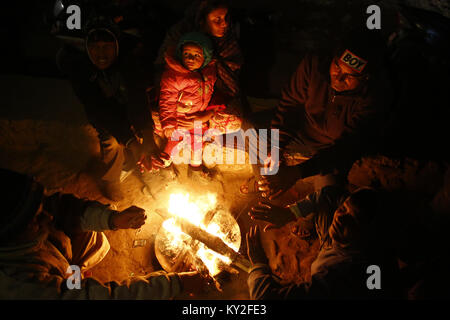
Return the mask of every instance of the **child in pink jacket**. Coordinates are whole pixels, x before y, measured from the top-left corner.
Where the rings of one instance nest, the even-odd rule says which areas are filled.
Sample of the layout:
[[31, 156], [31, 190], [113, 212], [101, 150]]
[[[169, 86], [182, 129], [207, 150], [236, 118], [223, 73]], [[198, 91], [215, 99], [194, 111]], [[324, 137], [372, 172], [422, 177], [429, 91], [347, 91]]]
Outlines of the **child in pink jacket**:
[[[176, 129], [183, 129], [188, 130], [191, 136], [191, 144], [202, 147], [202, 136], [194, 134], [192, 125], [193, 121], [202, 121], [202, 134], [210, 127], [210, 123], [216, 123], [215, 119], [227, 118], [227, 127], [231, 128], [229, 124], [237, 122], [232, 115], [221, 115], [219, 111], [225, 109], [224, 105], [216, 106], [209, 106], [217, 77], [217, 72], [215, 62], [212, 58], [213, 52], [212, 43], [207, 35], [197, 32], [193, 32], [184, 35], [180, 40], [175, 50], [168, 50], [165, 56], [166, 68], [162, 75], [159, 102], [159, 126], [156, 120], [156, 133], [167, 138], [168, 142], [164, 150], [169, 156], [179, 141], [172, 135]], [[197, 157], [191, 157], [190, 165], [201, 166], [202, 160]], [[223, 133], [228, 130], [217, 128]]]

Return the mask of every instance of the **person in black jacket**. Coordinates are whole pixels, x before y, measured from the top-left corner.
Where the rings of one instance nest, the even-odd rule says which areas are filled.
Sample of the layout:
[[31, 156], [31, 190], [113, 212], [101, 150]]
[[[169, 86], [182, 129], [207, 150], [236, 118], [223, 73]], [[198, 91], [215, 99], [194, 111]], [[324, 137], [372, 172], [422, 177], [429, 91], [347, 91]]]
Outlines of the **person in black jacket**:
[[151, 70], [145, 68], [152, 63], [145, 63], [137, 53], [138, 45], [132, 38], [122, 34], [115, 24], [104, 18], [100, 17], [86, 26], [86, 52], [81, 52], [67, 46], [62, 49], [58, 56], [58, 63], [62, 71], [68, 75], [74, 90], [84, 107], [88, 120], [97, 129], [101, 147], [102, 159], [105, 169], [101, 179], [101, 189], [106, 197], [119, 202], [123, 197], [120, 187], [120, 176], [125, 163], [132, 165], [136, 163], [149, 169], [155, 165], [162, 164], [159, 151], [155, 143], [153, 135], [153, 122], [147, 104], [146, 89], [151, 86]]
[[[336, 186], [328, 186], [289, 207], [281, 207], [268, 203], [261, 203], [250, 211], [249, 215], [254, 219], [268, 222], [271, 227], [280, 227], [300, 217], [307, 217], [314, 222], [315, 233], [320, 243], [320, 250], [316, 259], [311, 266], [311, 281], [298, 284], [281, 285], [271, 271], [259, 238], [258, 226], [252, 227], [247, 235], [248, 256], [253, 265], [249, 273], [248, 283], [251, 299], [363, 299], [382, 298], [396, 299], [401, 297], [397, 281], [399, 272], [395, 256], [382, 239], [383, 233], [379, 223], [383, 221], [382, 208], [382, 198], [380, 193], [371, 188], [360, 188], [349, 195], [344, 188]], [[379, 268], [379, 282], [370, 278], [374, 268]]]
[[[382, 36], [376, 32], [368, 31], [355, 31], [343, 39], [330, 55], [307, 54], [303, 59], [292, 76], [288, 85], [284, 88], [274, 117], [271, 122], [271, 128], [279, 130], [279, 145], [272, 147], [278, 148], [281, 159], [279, 163], [271, 163], [270, 165], [280, 165], [276, 175], [267, 175], [259, 181], [259, 190], [267, 197], [272, 199], [288, 189], [300, 179], [315, 176], [316, 191], [328, 184], [339, 183], [349, 165], [363, 154], [371, 150], [379, 140], [392, 99], [392, 92], [389, 85], [389, 75], [384, 63], [385, 46]], [[305, 161], [295, 166], [287, 166], [283, 156], [292, 152], [299, 153]]]

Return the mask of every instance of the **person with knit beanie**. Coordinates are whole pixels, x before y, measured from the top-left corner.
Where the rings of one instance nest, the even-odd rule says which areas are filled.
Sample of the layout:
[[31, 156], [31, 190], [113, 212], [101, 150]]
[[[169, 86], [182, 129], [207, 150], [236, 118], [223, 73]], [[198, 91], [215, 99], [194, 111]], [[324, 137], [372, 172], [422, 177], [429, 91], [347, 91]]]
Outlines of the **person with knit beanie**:
[[[226, 107], [222, 105], [211, 105], [210, 101], [214, 91], [214, 86], [217, 79], [217, 71], [213, 54], [213, 46], [209, 36], [199, 32], [191, 32], [182, 36], [178, 42], [176, 47], [168, 50], [165, 58], [166, 62], [166, 68], [162, 76], [160, 85], [159, 112], [154, 119], [157, 134], [168, 139], [164, 152], [170, 155], [174, 152], [172, 159], [179, 154], [180, 149], [191, 151], [191, 157], [188, 163], [194, 167], [199, 167], [202, 163], [201, 151], [202, 145], [202, 136], [205, 131], [210, 128], [212, 122], [216, 123], [218, 117], [214, 117]], [[233, 126], [240, 129], [240, 121], [232, 121], [228, 117], [227, 124], [222, 131], [226, 131]], [[188, 131], [190, 141], [181, 145], [179, 138], [184, 134], [180, 131]], [[199, 133], [195, 133], [194, 126], [196, 122], [202, 124]], [[225, 133], [218, 129], [219, 134]]]

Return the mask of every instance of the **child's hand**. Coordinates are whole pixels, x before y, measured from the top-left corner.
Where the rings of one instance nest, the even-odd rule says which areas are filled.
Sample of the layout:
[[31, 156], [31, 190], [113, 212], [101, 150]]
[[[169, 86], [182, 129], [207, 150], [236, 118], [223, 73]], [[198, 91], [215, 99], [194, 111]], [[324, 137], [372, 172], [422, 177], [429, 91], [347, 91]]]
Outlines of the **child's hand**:
[[186, 116], [187, 119], [194, 121], [198, 121], [205, 122], [209, 121], [214, 114], [214, 110], [206, 110], [201, 112], [200, 112], [189, 115]]
[[268, 223], [263, 230], [264, 232], [273, 228], [279, 228], [292, 221], [295, 221], [296, 219], [295, 215], [287, 208], [279, 206], [266, 202], [259, 202], [256, 206], [252, 207], [248, 214], [253, 220], [260, 220]]

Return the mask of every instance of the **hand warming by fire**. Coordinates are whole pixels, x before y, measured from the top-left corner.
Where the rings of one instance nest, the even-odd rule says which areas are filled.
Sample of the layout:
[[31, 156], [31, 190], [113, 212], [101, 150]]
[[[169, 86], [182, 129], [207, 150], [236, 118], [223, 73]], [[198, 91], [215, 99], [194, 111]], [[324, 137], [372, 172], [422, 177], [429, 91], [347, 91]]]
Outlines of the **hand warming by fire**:
[[147, 218], [145, 214], [145, 210], [141, 208], [135, 206], [131, 206], [123, 211], [116, 214], [112, 215], [111, 220], [111, 226], [115, 229], [137, 229], [144, 225]]

